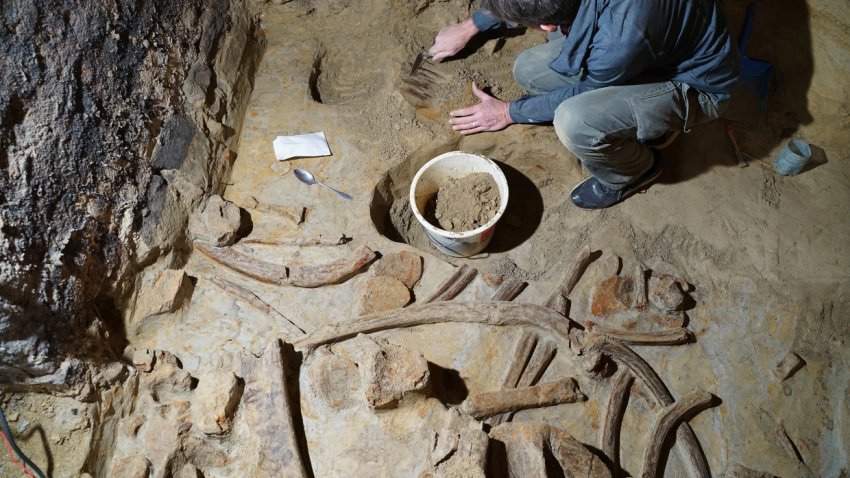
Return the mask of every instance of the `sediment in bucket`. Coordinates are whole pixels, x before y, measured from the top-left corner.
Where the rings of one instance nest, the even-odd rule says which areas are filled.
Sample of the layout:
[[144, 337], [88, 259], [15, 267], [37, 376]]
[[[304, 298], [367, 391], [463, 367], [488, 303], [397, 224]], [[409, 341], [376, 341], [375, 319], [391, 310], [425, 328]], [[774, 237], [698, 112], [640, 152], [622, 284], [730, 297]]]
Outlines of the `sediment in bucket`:
[[[424, 165], [415, 175], [410, 190], [410, 204], [414, 215], [423, 227], [431, 242], [443, 253], [456, 257], [469, 257], [482, 251], [489, 243], [494, 233], [496, 224], [503, 215], [508, 202], [508, 184], [504, 174], [495, 162], [485, 157], [476, 154], [453, 151], [437, 156]], [[444, 230], [430, 223], [424, 216], [426, 204], [450, 178], [460, 178], [473, 173], [486, 173], [492, 176], [498, 187], [500, 198], [500, 204], [495, 216], [482, 226], [470, 231], [454, 232]]]

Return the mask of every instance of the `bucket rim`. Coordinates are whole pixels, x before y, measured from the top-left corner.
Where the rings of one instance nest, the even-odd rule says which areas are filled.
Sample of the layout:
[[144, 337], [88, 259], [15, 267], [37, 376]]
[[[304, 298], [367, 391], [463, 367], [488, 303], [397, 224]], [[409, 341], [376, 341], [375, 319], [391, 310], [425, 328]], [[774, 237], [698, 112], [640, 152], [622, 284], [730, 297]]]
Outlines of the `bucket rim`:
[[[410, 186], [409, 195], [409, 200], [413, 214], [422, 225], [429, 231], [440, 235], [444, 237], [455, 239], [463, 239], [472, 237], [483, 233], [495, 226], [499, 219], [503, 216], [507, 206], [509, 193], [507, 179], [503, 172], [496, 162], [489, 158], [479, 154], [460, 151], [449, 151], [433, 158], [420, 167], [413, 179]], [[500, 205], [495, 215], [486, 223], [473, 230], [461, 232], [454, 232], [445, 230], [435, 226], [426, 219], [419, 210], [415, 198], [415, 189], [423, 173], [433, 165], [449, 156], [467, 156], [472, 157], [478, 160], [482, 160], [492, 166], [505, 183], [505, 194], [503, 199], [500, 192]]]

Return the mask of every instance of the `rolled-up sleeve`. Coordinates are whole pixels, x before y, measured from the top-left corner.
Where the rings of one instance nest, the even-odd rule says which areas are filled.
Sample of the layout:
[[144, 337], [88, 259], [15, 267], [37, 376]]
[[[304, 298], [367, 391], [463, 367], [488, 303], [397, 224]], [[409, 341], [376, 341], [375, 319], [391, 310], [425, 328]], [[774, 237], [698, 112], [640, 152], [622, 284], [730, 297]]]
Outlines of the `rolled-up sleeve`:
[[486, 31], [504, 27], [507, 25], [494, 16], [487, 10], [480, 9], [473, 12], [472, 17], [473, 23], [479, 31]]

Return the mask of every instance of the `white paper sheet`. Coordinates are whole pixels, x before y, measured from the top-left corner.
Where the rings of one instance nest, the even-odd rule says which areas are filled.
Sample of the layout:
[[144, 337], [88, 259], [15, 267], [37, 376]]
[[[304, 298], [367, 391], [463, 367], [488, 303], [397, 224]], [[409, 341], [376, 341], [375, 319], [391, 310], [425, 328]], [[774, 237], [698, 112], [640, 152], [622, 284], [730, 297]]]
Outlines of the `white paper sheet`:
[[273, 146], [275, 154], [277, 160], [282, 161], [297, 157], [308, 157], [327, 156], [331, 154], [324, 132], [315, 132], [315, 133], [287, 136], [278, 136], [273, 142]]

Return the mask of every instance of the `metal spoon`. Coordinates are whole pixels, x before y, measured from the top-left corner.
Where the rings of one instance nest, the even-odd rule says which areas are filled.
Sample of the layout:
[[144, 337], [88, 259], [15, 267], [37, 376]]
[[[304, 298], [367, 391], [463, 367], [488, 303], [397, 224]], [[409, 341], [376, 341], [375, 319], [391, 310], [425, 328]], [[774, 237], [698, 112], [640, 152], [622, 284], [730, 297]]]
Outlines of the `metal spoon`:
[[350, 195], [331, 187], [316, 180], [314, 176], [309, 172], [303, 169], [295, 168], [293, 171], [296, 177], [302, 182], [309, 185], [318, 184], [334, 192], [338, 195], [344, 199], [349, 200], [354, 199]]

